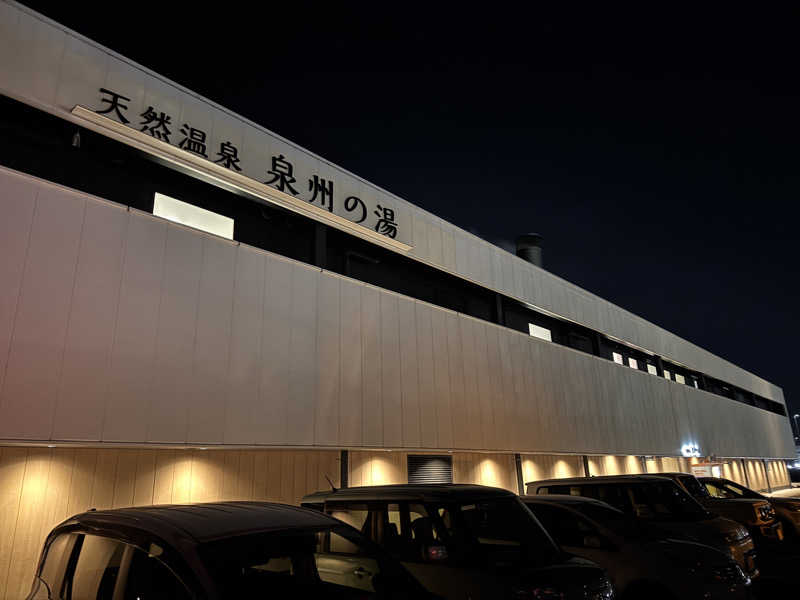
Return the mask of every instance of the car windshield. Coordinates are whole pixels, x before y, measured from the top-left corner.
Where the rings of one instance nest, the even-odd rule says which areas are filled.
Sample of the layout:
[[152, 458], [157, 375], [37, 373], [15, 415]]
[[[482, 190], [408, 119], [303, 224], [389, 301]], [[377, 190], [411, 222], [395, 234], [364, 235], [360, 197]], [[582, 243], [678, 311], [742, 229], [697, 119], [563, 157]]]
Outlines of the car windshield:
[[665, 536], [654, 528], [616, 509], [598, 504], [586, 502], [571, 504], [570, 506], [590, 519], [627, 540], [638, 540], [643, 541], [660, 539]]
[[704, 520], [712, 516], [695, 500], [671, 481], [659, 482], [637, 483], [629, 484], [633, 512], [637, 517], [659, 520]]
[[513, 568], [533, 563], [540, 564], [550, 563], [561, 552], [533, 514], [517, 497], [463, 503], [427, 503], [428, 510], [443, 533], [443, 540], [450, 562], [466, 566], [471, 565], [484, 568]]
[[695, 498], [705, 498], [709, 497], [709, 494], [705, 487], [694, 476], [688, 475], [679, 478], [686, 490]]
[[204, 543], [199, 546], [198, 553], [223, 598], [269, 597], [284, 598], [306, 597], [375, 599], [389, 585], [396, 589], [399, 582], [409, 581], [402, 574], [402, 568], [378, 554], [375, 548], [350, 528], [343, 526], [322, 527], [240, 535]]

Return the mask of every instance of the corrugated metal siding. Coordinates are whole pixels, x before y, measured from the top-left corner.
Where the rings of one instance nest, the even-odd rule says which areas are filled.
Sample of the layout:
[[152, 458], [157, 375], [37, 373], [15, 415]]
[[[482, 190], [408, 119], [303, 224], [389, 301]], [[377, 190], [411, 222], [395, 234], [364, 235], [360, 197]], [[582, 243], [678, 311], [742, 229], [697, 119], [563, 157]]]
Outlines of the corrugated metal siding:
[[268, 445], [623, 454], [674, 454], [689, 441], [718, 456], [791, 457], [794, 453], [788, 419], [517, 332], [379, 289], [234, 242], [224, 240], [0, 168], [0, 261], [0, 439], [97, 441], [147, 443]]

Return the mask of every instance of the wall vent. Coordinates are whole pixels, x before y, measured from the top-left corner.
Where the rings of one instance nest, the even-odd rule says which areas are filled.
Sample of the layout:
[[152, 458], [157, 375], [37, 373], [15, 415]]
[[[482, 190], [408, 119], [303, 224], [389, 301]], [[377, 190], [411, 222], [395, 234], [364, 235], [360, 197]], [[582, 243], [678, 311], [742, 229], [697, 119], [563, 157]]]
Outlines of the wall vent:
[[452, 467], [452, 456], [442, 455], [410, 455], [407, 457], [408, 475], [408, 483], [413, 484], [441, 484], [453, 482]]

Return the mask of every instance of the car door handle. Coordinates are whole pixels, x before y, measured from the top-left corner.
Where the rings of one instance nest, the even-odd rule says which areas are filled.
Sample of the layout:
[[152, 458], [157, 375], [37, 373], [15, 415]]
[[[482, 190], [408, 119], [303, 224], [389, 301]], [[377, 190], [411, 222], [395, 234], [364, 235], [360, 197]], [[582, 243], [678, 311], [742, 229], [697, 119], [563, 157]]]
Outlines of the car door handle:
[[360, 565], [351, 572], [358, 577], [364, 577], [371, 576], [371, 573], [362, 567]]

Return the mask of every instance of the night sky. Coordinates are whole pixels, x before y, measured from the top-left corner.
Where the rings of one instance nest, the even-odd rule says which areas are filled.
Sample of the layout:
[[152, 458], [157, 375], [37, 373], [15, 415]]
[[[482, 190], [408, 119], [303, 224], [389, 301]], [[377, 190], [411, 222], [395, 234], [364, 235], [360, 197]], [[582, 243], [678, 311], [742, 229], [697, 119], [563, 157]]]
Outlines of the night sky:
[[473, 10], [467, 2], [436, 9], [434, 3], [306, 4], [299, 2], [267, 2], [258, 11], [235, 2], [167, 8], [167, 3], [29, 3], [25, 4], [457, 225], [512, 251], [515, 235], [532, 230], [545, 236], [545, 266], [551, 271], [783, 387], [792, 414], [800, 411], [800, 360], [793, 350], [800, 340], [797, 225], [800, 184], [798, 49], [799, 12], [741, 11], [720, 3], [720, 9], [654, 10], [652, 5], [610, 13], [608, 6], [572, 7], [559, 13], [486, 3]]

